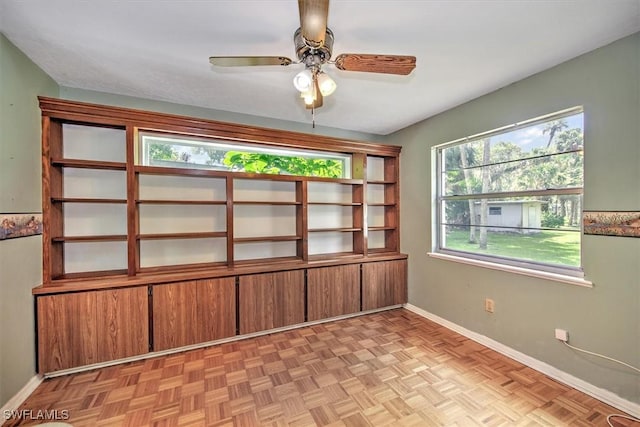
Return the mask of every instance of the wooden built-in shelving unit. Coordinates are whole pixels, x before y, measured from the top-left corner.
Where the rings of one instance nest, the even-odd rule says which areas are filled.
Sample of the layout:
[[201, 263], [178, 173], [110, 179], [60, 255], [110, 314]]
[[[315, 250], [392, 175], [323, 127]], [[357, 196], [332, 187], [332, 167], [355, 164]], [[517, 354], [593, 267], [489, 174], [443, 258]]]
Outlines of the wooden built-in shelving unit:
[[[40, 97], [42, 121], [43, 216], [43, 284], [35, 289], [37, 309], [39, 372], [50, 372], [228, 338], [296, 324], [406, 303], [406, 256], [399, 252], [399, 147], [252, 127], [186, 117]], [[326, 178], [142, 165], [138, 134], [147, 131], [276, 148], [340, 153], [350, 157], [349, 178]], [[128, 331], [131, 321], [137, 326]]]

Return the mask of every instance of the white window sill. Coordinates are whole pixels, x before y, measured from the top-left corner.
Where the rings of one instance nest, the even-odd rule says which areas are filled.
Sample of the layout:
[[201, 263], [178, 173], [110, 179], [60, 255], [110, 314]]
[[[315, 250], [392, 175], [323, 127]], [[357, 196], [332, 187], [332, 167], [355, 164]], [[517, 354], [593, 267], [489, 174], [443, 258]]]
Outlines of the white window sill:
[[582, 278], [547, 272], [508, 265], [500, 264], [457, 256], [446, 254], [432, 252], [428, 252], [429, 257], [471, 265], [490, 269], [502, 271], [538, 278], [589, 288], [593, 288], [593, 283]]

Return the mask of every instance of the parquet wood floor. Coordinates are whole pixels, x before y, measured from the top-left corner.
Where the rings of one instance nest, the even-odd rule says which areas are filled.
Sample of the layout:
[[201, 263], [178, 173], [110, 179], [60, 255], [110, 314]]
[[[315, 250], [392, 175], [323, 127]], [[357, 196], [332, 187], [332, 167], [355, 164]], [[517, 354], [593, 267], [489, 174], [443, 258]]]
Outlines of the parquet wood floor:
[[[404, 309], [398, 309], [210, 347], [47, 380], [23, 403], [21, 410], [69, 411], [69, 422], [76, 427], [87, 426], [355, 426], [606, 426], [606, 415], [620, 411]], [[13, 419], [7, 422], [8, 426], [35, 424], [28, 420]], [[633, 422], [623, 421], [615, 425], [631, 426]]]

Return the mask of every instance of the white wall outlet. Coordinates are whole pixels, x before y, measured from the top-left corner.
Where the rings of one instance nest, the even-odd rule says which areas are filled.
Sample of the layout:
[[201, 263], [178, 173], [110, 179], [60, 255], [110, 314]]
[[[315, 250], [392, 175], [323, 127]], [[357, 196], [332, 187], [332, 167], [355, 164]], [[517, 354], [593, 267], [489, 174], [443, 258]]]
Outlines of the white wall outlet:
[[569, 335], [567, 330], [561, 329], [555, 329], [555, 338], [559, 340], [564, 342], [568, 342], [569, 338]]
[[494, 313], [495, 305], [494, 300], [489, 298], [486, 298], [485, 301], [485, 311], [486, 311], [490, 313]]

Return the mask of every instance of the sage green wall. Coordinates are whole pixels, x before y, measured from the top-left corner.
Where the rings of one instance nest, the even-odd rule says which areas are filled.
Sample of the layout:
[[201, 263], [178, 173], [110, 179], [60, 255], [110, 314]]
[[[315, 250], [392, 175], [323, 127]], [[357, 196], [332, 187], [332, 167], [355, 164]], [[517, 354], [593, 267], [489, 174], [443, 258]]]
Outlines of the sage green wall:
[[[86, 102], [146, 110], [214, 120], [241, 124], [313, 134], [356, 140], [361, 140], [373, 142], [384, 142], [384, 136], [371, 134], [328, 127], [318, 126], [312, 128], [311, 118], [309, 114], [309, 123], [303, 123], [274, 119], [224, 111], [140, 98], [66, 87], [60, 87], [60, 98]], [[316, 114], [321, 115], [321, 110]]]
[[[433, 117], [389, 136], [388, 142], [403, 145], [401, 160], [401, 234], [402, 250], [409, 254], [409, 302], [425, 310], [492, 339], [635, 403], [640, 403], [640, 377], [628, 369], [571, 351], [554, 338], [554, 328], [568, 329], [572, 344], [640, 366], [640, 239], [615, 237], [583, 236], [583, 261], [586, 278], [596, 285], [590, 289], [427, 257], [432, 241], [431, 146], [570, 107], [583, 105], [585, 121], [585, 182], [584, 209], [589, 210], [640, 210], [640, 32]], [[487, 297], [495, 299], [495, 314], [484, 312], [484, 301]]]
[[[58, 96], [58, 85], [6, 39], [4, 35], [0, 35], [0, 213], [24, 213], [41, 212], [40, 117], [37, 95]], [[0, 241], [0, 407], [13, 397], [35, 374], [34, 323], [32, 288], [40, 284], [42, 279], [42, 241], [40, 235]]]

